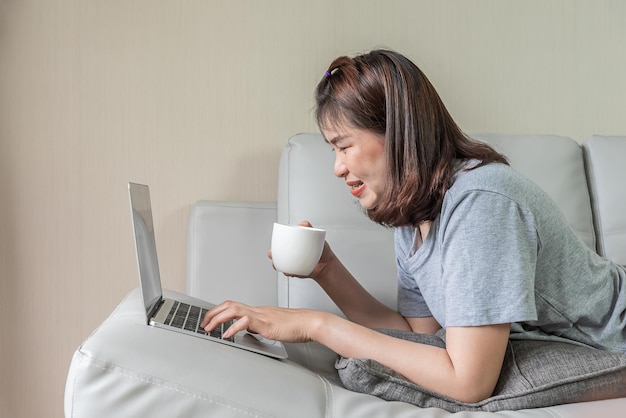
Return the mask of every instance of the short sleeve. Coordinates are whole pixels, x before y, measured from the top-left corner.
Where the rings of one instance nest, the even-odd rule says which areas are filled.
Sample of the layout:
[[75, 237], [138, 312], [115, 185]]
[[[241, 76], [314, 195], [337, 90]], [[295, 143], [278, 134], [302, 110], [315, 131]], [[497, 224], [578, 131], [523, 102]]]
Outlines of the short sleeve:
[[492, 191], [472, 190], [446, 202], [451, 206], [441, 211], [447, 218], [442, 219], [441, 240], [442, 270], [442, 291], [444, 295], [446, 326], [471, 326], [537, 320], [534, 290], [535, 268], [537, 262], [538, 242], [534, 218], [530, 212], [508, 197]]

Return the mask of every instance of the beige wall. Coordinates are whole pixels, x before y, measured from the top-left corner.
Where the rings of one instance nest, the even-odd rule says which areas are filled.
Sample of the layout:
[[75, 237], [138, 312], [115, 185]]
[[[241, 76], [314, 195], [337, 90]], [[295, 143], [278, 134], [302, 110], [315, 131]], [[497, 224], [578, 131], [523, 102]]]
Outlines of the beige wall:
[[30, 0], [0, 0], [0, 313], [26, 328], [9, 325], [7, 319], [0, 320], [0, 417], [61, 416], [64, 380], [73, 350], [137, 283], [125, 185], [130, 180], [151, 184], [157, 236], [165, 287], [184, 290], [184, 255], [186, 219], [190, 206], [198, 199], [239, 200], [274, 200], [280, 148], [292, 133], [316, 130], [312, 117], [312, 90], [332, 58], [385, 45], [408, 54], [426, 71], [461, 126], [471, 132], [555, 133], [582, 141], [593, 133], [626, 134], [626, 1], [440, 1], [282, 1]]

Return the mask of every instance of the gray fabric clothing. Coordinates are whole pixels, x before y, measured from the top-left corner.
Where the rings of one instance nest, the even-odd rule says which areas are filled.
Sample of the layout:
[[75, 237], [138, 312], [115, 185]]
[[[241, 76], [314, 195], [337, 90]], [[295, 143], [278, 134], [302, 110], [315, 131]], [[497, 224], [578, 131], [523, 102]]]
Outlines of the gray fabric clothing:
[[612, 351], [626, 352], [626, 269], [597, 255], [579, 239], [555, 204], [540, 188], [513, 169], [503, 164], [490, 164], [470, 171], [460, 170], [453, 184], [446, 194], [440, 215], [433, 221], [429, 234], [421, 245], [414, 247], [417, 228], [401, 227], [395, 229], [395, 242], [398, 270], [398, 310], [405, 317], [433, 316], [442, 327], [512, 323], [512, 338], [546, 338], [563, 339]]

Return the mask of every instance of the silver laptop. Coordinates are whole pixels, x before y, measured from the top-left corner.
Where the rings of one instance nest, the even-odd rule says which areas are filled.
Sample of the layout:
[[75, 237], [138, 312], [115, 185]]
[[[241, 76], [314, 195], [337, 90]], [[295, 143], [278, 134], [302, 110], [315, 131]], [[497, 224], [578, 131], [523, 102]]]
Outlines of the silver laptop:
[[222, 338], [222, 334], [232, 323], [221, 324], [215, 331], [208, 333], [201, 328], [200, 324], [207, 310], [216, 305], [208, 303], [202, 303], [197, 306], [180, 301], [163, 297], [157, 257], [150, 196], [148, 186], [133, 183], [129, 183], [129, 194], [134, 235], [141, 290], [146, 314], [146, 321], [148, 325], [170, 330], [220, 343], [276, 358], [286, 358], [287, 354], [283, 344], [279, 342], [266, 339], [258, 335], [254, 335], [243, 331], [228, 339]]

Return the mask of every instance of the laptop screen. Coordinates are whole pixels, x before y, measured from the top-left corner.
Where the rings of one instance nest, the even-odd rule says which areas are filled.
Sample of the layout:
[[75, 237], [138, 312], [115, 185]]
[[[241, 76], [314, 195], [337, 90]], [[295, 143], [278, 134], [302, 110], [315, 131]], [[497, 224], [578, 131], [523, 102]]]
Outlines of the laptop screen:
[[129, 183], [129, 193], [137, 259], [141, 290], [143, 295], [148, 323], [155, 306], [162, 300], [162, 290], [157, 257], [156, 246], [149, 189], [148, 186], [131, 183]]

